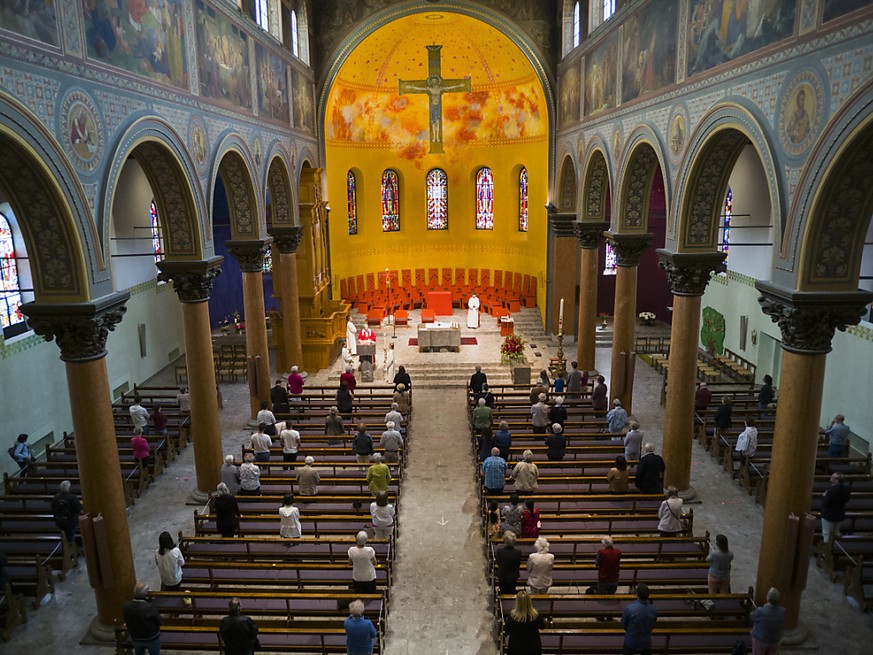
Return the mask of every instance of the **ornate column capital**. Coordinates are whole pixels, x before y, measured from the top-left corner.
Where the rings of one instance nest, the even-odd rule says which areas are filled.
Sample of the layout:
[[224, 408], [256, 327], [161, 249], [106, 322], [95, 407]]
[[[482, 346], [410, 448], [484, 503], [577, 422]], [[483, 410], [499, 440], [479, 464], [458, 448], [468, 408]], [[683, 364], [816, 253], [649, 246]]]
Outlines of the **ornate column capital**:
[[653, 234], [649, 233], [619, 234], [605, 231], [604, 235], [607, 240], [609, 240], [616, 253], [616, 260], [617, 266], [624, 267], [633, 267], [638, 266], [641, 256], [653, 238]]
[[224, 257], [216, 256], [207, 260], [193, 260], [181, 261], [161, 260], [157, 265], [160, 270], [158, 279], [162, 281], [172, 281], [179, 300], [183, 303], [194, 303], [205, 302], [209, 300], [214, 279], [222, 272], [220, 267]]
[[122, 319], [126, 311], [125, 303], [129, 300], [130, 294], [126, 292], [118, 292], [89, 303], [47, 304], [32, 302], [24, 304], [21, 308], [23, 313], [28, 317], [28, 324], [36, 334], [48, 341], [55, 340], [61, 351], [61, 359], [66, 362], [84, 362], [101, 359], [107, 355], [105, 346], [108, 335]]
[[275, 245], [277, 246], [281, 254], [295, 254], [303, 236], [304, 228], [300, 226], [283, 226], [272, 226], [267, 231], [273, 237]]
[[266, 239], [248, 240], [230, 240], [225, 242], [228, 251], [239, 263], [242, 272], [262, 272], [265, 256], [270, 245], [273, 241], [272, 236]]
[[573, 228], [574, 234], [578, 240], [581, 248], [586, 249], [595, 249], [599, 247], [603, 239], [603, 233], [609, 229], [609, 223], [605, 221], [588, 222], [586, 221], [573, 221]]
[[549, 225], [553, 233], [558, 237], [572, 237], [575, 235], [574, 228], [574, 224], [576, 221], [576, 215], [571, 213], [549, 213], [548, 217]]
[[693, 253], [676, 253], [663, 249], [658, 249], [659, 265], [666, 273], [673, 294], [683, 296], [699, 296], [703, 294], [713, 272], [720, 272], [724, 270], [724, 260], [727, 253], [717, 252]]
[[782, 346], [785, 350], [801, 354], [822, 354], [830, 352], [832, 339], [836, 329], [844, 331], [847, 326], [858, 324], [873, 296], [873, 292], [859, 290], [852, 292], [807, 292], [788, 290], [764, 281], [758, 281], [755, 286], [762, 294], [759, 300], [762, 310], [773, 322], [778, 324], [782, 335]]

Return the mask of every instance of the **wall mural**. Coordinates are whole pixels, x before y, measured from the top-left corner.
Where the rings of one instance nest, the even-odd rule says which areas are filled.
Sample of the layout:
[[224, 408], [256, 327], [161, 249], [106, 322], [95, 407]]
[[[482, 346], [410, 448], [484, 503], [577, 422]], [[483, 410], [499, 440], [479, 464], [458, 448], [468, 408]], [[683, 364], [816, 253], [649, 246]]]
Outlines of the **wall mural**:
[[617, 35], [614, 31], [594, 49], [585, 56], [585, 115], [591, 115], [615, 107], [616, 97], [616, 65], [618, 53], [618, 44]]
[[59, 40], [56, 11], [54, 0], [0, 0], [0, 28], [55, 46], [59, 46]]
[[[429, 116], [427, 103], [418, 101], [414, 96], [400, 96], [395, 93], [363, 91], [347, 87], [334, 91], [326, 113], [327, 140], [331, 142], [378, 143], [391, 148], [406, 160], [418, 159], [427, 153], [429, 141]], [[522, 139], [546, 136], [548, 127], [548, 118], [544, 109], [544, 98], [537, 81], [522, 82], [514, 87], [474, 91], [468, 94], [448, 94], [443, 96], [443, 139], [446, 150], [457, 149], [465, 145], [500, 140]]]
[[291, 83], [293, 107], [294, 111], [294, 124], [297, 128], [314, 131], [314, 108], [313, 89], [307, 78], [303, 75], [299, 74], [297, 70], [292, 67], [291, 78]]
[[288, 64], [278, 56], [269, 54], [263, 46], [256, 45], [256, 62], [258, 97], [258, 108], [260, 116], [267, 117], [290, 124], [290, 107], [288, 97]]
[[822, 21], [825, 22], [829, 21], [861, 8], [870, 6], [870, 0], [824, 0], [823, 16]]
[[188, 83], [188, 73], [185, 55], [185, 40], [183, 0], [126, 0], [82, 0], [88, 52], [88, 57], [135, 74], [147, 77], [155, 81], [185, 88]]
[[690, 0], [690, 23], [687, 32], [687, 77], [694, 75], [791, 36], [794, 28], [796, 4], [795, 0]]
[[246, 34], [222, 15], [198, 0], [195, 17], [198, 47], [198, 64], [200, 83], [200, 92], [202, 96], [221, 101], [233, 106], [251, 110], [253, 105], [251, 95], [248, 38]]
[[626, 102], [674, 83], [675, 77], [676, 44], [678, 5], [677, 0], [660, 0], [651, 2], [633, 15], [625, 22], [622, 40], [622, 102]]
[[560, 100], [560, 122], [562, 125], [580, 120], [580, 112], [581, 90], [579, 67], [578, 61], [566, 69], [561, 79]]

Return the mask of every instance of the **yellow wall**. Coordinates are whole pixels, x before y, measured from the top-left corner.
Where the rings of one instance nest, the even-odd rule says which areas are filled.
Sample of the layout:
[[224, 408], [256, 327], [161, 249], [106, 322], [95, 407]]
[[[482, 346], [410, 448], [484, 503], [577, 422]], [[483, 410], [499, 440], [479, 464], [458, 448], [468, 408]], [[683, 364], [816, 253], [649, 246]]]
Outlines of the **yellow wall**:
[[[389, 268], [398, 270], [434, 267], [469, 267], [516, 271], [536, 276], [540, 306], [544, 305], [544, 281], [547, 225], [545, 205], [548, 197], [547, 143], [542, 143], [466, 149], [467, 166], [456, 165], [448, 169], [448, 230], [426, 230], [425, 176], [432, 167], [442, 167], [443, 155], [428, 155], [414, 162], [393, 158], [383, 151], [354, 148], [330, 147], [327, 156], [327, 184], [331, 207], [330, 220], [331, 257], [334, 297], [339, 297], [339, 279]], [[495, 185], [495, 209], [494, 230], [475, 230], [475, 175], [480, 168], [487, 165], [493, 170]], [[382, 170], [392, 167], [400, 178], [400, 232], [382, 233], [380, 189]], [[345, 198], [346, 174], [350, 167], [357, 175], [358, 234], [349, 236]], [[529, 228], [527, 233], [518, 231], [518, 174], [522, 164], [527, 167], [529, 178]]]

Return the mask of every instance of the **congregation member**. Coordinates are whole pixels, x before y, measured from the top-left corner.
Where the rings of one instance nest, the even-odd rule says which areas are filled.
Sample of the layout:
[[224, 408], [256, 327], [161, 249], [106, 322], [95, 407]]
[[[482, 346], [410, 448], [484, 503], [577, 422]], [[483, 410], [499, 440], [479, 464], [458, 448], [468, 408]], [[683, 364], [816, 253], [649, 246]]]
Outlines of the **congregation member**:
[[581, 392], [586, 385], [587, 387], [587, 372], [586, 372], [584, 385], [583, 384], [583, 372], [579, 370], [577, 361], [572, 361], [570, 370], [567, 374], [567, 380], [566, 391], [571, 393], [576, 392]]
[[266, 434], [266, 423], [259, 423], [257, 432], [251, 434], [250, 447], [254, 454], [254, 461], [259, 462], [270, 462], [270, 450], [272, 446], [272, 438]]
[[774, 400], [773, 378], [769, 375], [764, 375], [763, 379], [763, 383], [759, 390], [757, 397], [757, 406], [762, 412], [767, 409]]
[[161, 615], [148, 598], [149, 586], [143, 582], [139, 582], [134, 586], [133, 599], [123, 604], [123, 618], [134, 649], [134, 655], [161, 655], [160, 643]]
[[707, 409], [712, 399], [712, 392], [707, 386], [706, 382], [700, 382], [695, 393], [695, 401], [694, 405], [696, 411], [702, 411]]
[[365, 605], [361, 600], [356, 600], [349, 604], [350, 616], [344, 620], [344, 626], [346, 633], [346, 655], [372, 655], [374, 648], [374, 642], [377, 636], [376, 630], [372, 622], [363, 616]]
[[368, 468], [366, 475], [366, 479], [370, 492], [375, 495], [381, 492], [387, 492], [391, 481], [391, 473], [389, 468], [386, 464], [382, 463], [382, 457], [380, 453], [374, 453], [372, 458], [374, 463]]
[[289, 412], [289, 403], [287, 390], [285, 388], [281, 379], [277, 379], [270, 392], [270, 399], [274, 413], [279, 413], [284, 414]]
[[410, 409], [411, 401], [409, 393], [406, 388], [405, 384], [401, 383], [397, 385], [392, 397], [392, 402], [398, 404], [398, 410], [404, 418], [408, 417]]
[[495, 403], [495, 397], [487, 384], [483, 384], [481, 392], [476, 396], [476, 400], [477, 404], [480, 399], [484, 400], [486, 405], [493, 410]]
[[615, 434], [624, 433], [625, 430], [628, 424], [628, 415], [626, 410], [622, 407], [620, 399], [616, 398], [613, 402], [613, 408], [607, 414], [607, 422], [608, 432]]
[[133, 402], [129, 407], [129, 412], [134, 428], [140, 428], [144, 434], [148, 434], [148, 429], [150, 414], [146, 408], [142, 406], [142, 398], [137, 394], [134, 398]]
[[79, 515], [82, 511], [82, 507], [80, 502], [76, 495], [71, 492], [71, 481], [65, 480], [59, 484], [59, 490], [54, 496], [51, 503], [51, 509], [56, 527], [63, 532], [69, 545], [73, 545], [75, 540], [75, 536], [79, 523]]
[[767, 595], [767, 603], [753, 610], [750, 615], [753, 626], [751, 631], [752, 641], [752, 655], [778, 655], [784, 631], [785, 613], [785, 608], [781, 606], [781, 594], [776, 588], [769, 588]]
[[257, 626], [252, 619], [242, 614], [241, 602], [239, 598], [232, 598], [229, 603], [228, 615], [222, 618], [219, 627], [219, 632], [224, 648], [225, 655], [252, 655], [259, 644], [257, 637], [259, 631]]
[[509, 429], [509, 424], [505, 421], [500, 421], [497, 432], [494, 433], [492, 441], [493, 446], [499, 449], [500, 455], [504, 460], [508, 461], [512, 442], [512, 434]]
[[527, 498], [524, 503], [524, 508], [522, 516], [522, 527], [521, 536], [524, 538], [535, 538], [539, 536], [539, 532], [541, 528], [540, 510], [535, 507], [535, 501], [531, 498]]
[[395, 512], [394, 505], [390, 503], [387, 492], [380, 492], [376, 495], [376, 499], [371, 503], [370, 508], [371, 517], [376, 539], [389, 539], [392, 534], [395, 516]]
[[168, 418], [159, 405], [156, 405], [153, 410], [151, 418], [156, 435], [166, 436], [168, 433]]
[[190, 393], [187, 387], [179, 387], [179, 391], [176, 395], [176, 403], [178, 404], [180, 412], [186, 413], [190, 413]]
[[602, 375], [598, 375], [592, 391], [592, 409], [596, 412], [606, 412], [608, 405], [607, 385], [605, 383], [605, 379]]
[[239, 495], [252, 496], [261, 496], [260, 485], [260, 468], [254, 462], [254, 455], [251, 453], [245, 453], [244, 460], [239, 469], [240, 483]]
[[567, 408], [563, 407], [564, 398], [560, 396], [555, 398], [555, 405], [549, 409], [549, 422], [552, 424], [560, 424], [563, 429], [568, 418]]
[[[326, 437], [342, 436], [345, 434], [345, 430], [342, 419], [339, 415], [339, 408], [333, 405], [329, 410], [328, 414], [325, 419], [325, 426], [324, 433]], [[339, 440], [329, 438], [327, 441], [329, 445], [336, 445], [342, 442]]]
[[487, 516], [486, 543], [497, 540], [500, 536], [501, 532], [501, 522], [500, 517], [499, 504], [497, 500], [490, 500], [488, 508]]
[[492, 424], [492, 417], [493, 413], [492, 408], [487, 405], [484, 398], [479, 398], [477, 405], [473, 411], [472, 418], [473, 426], [477, 434], [481, 434], [481, 431], [485, 428], [490, 428]]
[[652, 655], [652, 634], [657, 618], [657, 611], [649, 600], [649, 587], [644, 583], [639, 583], [636, 590], [637, 599], [625, 607], [620, 624], [625, 631], [623, 647], [623, 655]]
[[518, 592], [515, 605], [504, 623], [504, 632], [508, 639], [507, 655], [541, 655], [542, 651], [540, 632], [545, 626], [544, 619], [533, 606], [529, 594], [523, 590]]
[[354, 401], [353, 395], [345, 381], [343, 381], [336, 392], [335, 397], [336, 406], [340, 414], [344, 420], [351, 420], [352, 416]]
[[551, 433], [546, 436], [545, 443], [547, 447], [547, 458], [551, 461], [562, 461], [566, 453], [567, 443], [567, 439], [563, 432], [563, 425], [557, 422], [552, 425]]
[[549, 395], [549, 387], [541, 384], [537, 384], [532, 387], [530, 394], [530, 401], [532, 405], [538, 402], [540, 395], [544, 396], [543, 402], [547, 402]]
[[504, 520], [504, 530], [513, 532], [516, 536], [521, 535], [523, 527], [523, 518], [525, 507], [517, 493], [512, 493], [508, 503], [503, 507], [502, 512]]
[[542, 369], [540, 373], [539, 377], [537, 381], [537, 385], [544, 387], [548, 390], [551, 386], [551, 382], [548, 375], [548, 370]]
[[395, 463], [399, 462], [399, 453], [403, 446], [403, 440], [399, 431], [397, 430], [394, 422], [387, 422], [386, 429], [381, 435], [380, 440], [380, 446], [384, 452], [384, 458], [387, 463]]
[[276, 437], [277, 435], [276, 417], [270, 409], [267, 401], [262, 401], [260, 407], [261, 408], [256, 417], [257, 422], [264, 425], [263, 432], [270, 437]]
[[522, 552], [516, 545], [516, 533], [510, 530], [506, 530], [503, 535], [503, 545], [494, 551], [495, 562], [497, 566], [497, 580], [500, 594], [515, 594], [520, 574], [520, 567], [522, 559]]
[[229, 454], [225, 456], [224, 463], [221, 468], [220, 475], [222, 483], [226, 485], [230, 493], [235, 495], [239, 492], [240, 482], [240, 476], [239, 467], [235, 465], [234, 455]]
[[356, 390], [357, 382], [352, 366], [346, 366], [344, 372], [340, 376], [340, 387], [344, 382], [350, 394], [354, 394], [355, 390]]
[[292, 427], [290, 421], [286, 421], [284, 429], [280, 432], [279, 436], [282, 447], [283, 455], [283, 461], [288, 463], [297, 461], [299, 449], [301, 441], [300, 433]]
[[35, 460], [27, 443], [29, 436], [23, 433], [19, 435], [13, 448], [12, 455], [19, 467], [19, 477], [27, 477], [29, 465]]
[[531, 494], [536, 491], [538, 484], [538, 479], [539, 473], [537, 465], [533, 461], [533, 453], [530, 449], [523, 451], [522, 460], [516, 464], [511, 473], [511, 476], [514, 481], [515, 490], [519, 494]]
[[483, 485], [486, 494], [502, 494], [506, 483], [505, 479], [507, 467], [506, 461], [500, 455], [499, 448], [495, 447], [491, 449], [491, 455], [485, 459], [481, 465], [481, 469], [483, 477]]
[[632, 419], [628, 421], [628, 430], [623, 439], [625, 451], [624, 455], [627, 461], [639, 461], [641, 457], [641, 452], [644, 434], [640, 429], [640, 424], [635, 420]]
[[539, 393], [537, 399], [531, 407], [530, 412], [532, 429], [534, 434], [545, 435], [549, 424], [549, 408], [546, 403], [547, 398], [545, 393]]
[[480, 366], [476, 366], [474, 374], [471, 377], [468, 386], [469, 390], [473, 392], [473, 394], [479, 394], [482, 390], [483, 385], [487, 383], [487, 375], [483, 373]]
[[606, 535], [601, 538], [601, 545], [604, 547], [597, 551], [595, 559], [595, 565], [598, 570], [598, 581], [596, 589], [598, 594], [612, 595], [616, 593], [620, 576], [620, 572], [621, 550], [615, 547], [612, 537]]
[[395, 403], [392, 402], [390, 410], [386, 414], [384, 418], [384, 422], [386, 425], [390, 422], [394, 423], [396, 429], [400, 431], [403, 435], [404, 429], [402, 426], [403, 417], [398, 410], [399, 406]]
[[169, 532], [163, 531], [159, 536], [159, 546], [153, 556], [160, 575], [161, 583], [161, 591], [178, 591], [181, 587], [183, 572], [182, 568], [185, 564], [185, 560], [180, 550], [173, 540]]
[[667, 489], [665, 500], [660, 505], [658, 514], [659, 518], [658, 530], [661, 537], [670, 537], [677, 536], [686, 530], [683, 520], [683, 499], [678, 496], [678, 490], [672, 486]]
[[823, 541], [827, 543], [840, 536], [840, 526], [846, 515], [845, 509], [851, 497], [851, 493], [844, 483], [844, 474], [835, 471], [830, 478], [830, 487], [822, 493], [821, 508], [821, 516]]
[[133, 435], [130, 440], [133, 451], [134, 458], [138, 465], [145, 470], [148, 466], [151, 460], [151, 447], [149, 441], [143, 437], [142, 428], [134, 428]]
[[715, 437], [726, 433], [726, 431], [731, 429], [732, 423], [732, 412], [733, 406], [729, 396], [724, 396], [721, 403], [717, 409], [712, 421], [716, 431]]
[[722, 534], [716, 535], [716, 548], [710, 550], [706, 558], [710, 565], [707, 578], [708, 586], [708, 590], [710, 594], [730, 594], [730, 582], [731, 564], [734, 557], [733, 553], [730, 551], [727, 537]]
[[216, 493], [212, 498], [210, 502], [216, 518], [216, 528], [220, 535], [225, 538], [230, 538], [237, 534], [239, 530], [241, 515], [238, 502], [226, 484], [224, 482], [217, 484]]
[[555, 560], [554, 554], [550, 553], [550, 545], [548, 541], [545, 537], [538, 537], [534, 544], [535, 551], [529, 555], [527, 563], [527, 583], [531, 594], [543, 595], [547, 594], [553, 582], [552, 576], [552, 572]]
[[482, 428], [479, 438], [478, 436], [478, 443], [479, 447], [478, 458], [482, 462], [489, 457], [493, 446], [493, 435], [491, 427]]
[[835, 458], [846, 457], [848, 449], [850, 432], [850, 428], [845, 422], [845, 417], [841, 414], [837, 414], [825, 431], [825, 435], [829, 438], [828, 451], [828, 457]]
[[662, 457], [654, 453], [654, 444], [648, 443], [644, 446], [645, 455], [639, 460], [636, 471], [635, 485], [641, 493], [655, 494], [659, 494], [663, 492], [663, 477], [666, 467]]
[[753, 417], [745, 417], [745, 427], [738, 437], [734, 450], [743, 458], [743, 464], [747, 463], [750, 458], [753, 457], [757, 449], [758, 437], [758, 431]]
[[628, 463], [626, 458], [622, 455], [616, 456], [614, 466], [608, 472], [607, 476], [608, 490], [612, 493], [626, 493], [628, 490], [629, 478]]
[[286, 493], [283, 498], [283, 504], [279, 507], [280, 525], [280, 537], [292, 539], [301, 537], [302, 532], [299, 509], [294, 506], [294, 495], [291, 493]]
[[359, 531], [356, 536], [356, 545], [349, 548], [348, 553], [349, 562], [353, 569], [352, 575], [354, 592], [360, 594], [377, 594], [376, 571], [377, 561], [374, 549], [367, 545], [369, 535], [364, 531]]
[[411, 394], [411, 378], [404, 366], [400, 365], [397, 372], [392, 381], [392, 382], [396, 390], [398, 385], [403, 384], [406, 390], [408, 390]]
[[352, 440], [351, 446], [352, 452], [356, 457], [357, 463], [364, 463], [369, 461], [374, 452], [372, 437], [366, 432], [366, 426], [363, 422], [358, 424], [358, 430]]
[[299, 494], [303, 496], [315, 496], [318, 492], [318, 485], [320, 482], [320, 474], [313, 466], [315, 459], [311, 456], [307, 456], [304, 460], [304, 466], [296, 469], [296, 477]]
[[302, 396], [305, 383], [304, 378], [299, 373], [298, 366], [292, 366], [287, 381], [288, 385], [289, 401], [298, 403], [302, 402]]

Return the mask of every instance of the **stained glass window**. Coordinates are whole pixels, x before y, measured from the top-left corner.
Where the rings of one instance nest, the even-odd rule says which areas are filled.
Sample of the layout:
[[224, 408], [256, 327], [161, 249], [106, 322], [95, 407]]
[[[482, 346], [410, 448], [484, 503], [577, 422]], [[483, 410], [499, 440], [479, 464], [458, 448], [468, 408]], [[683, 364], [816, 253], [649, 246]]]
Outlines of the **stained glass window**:
[[605, 241], [605, 263], [603, 273], [605, 275], [616, 275], [617, 267], [617, 259], [615, 249], [609, 241]]
[[296, 10], [292, 10], [290, 16], [290, 22], [291, 48], [293, 56], [299, 56], [299, 46], [298, 23], [297, 14]]
[[400, 227], [399, 200], [399, 183], [397, 175], [393, 170], [386, 170], [382, 176], [381, 190], [382, 206], [382, 228], [383, 232], [399, 231]]
[[480, 169], [476, 178], [476, 199], [477, 197], [476, 229], [483, 230], [492, 230], [494, 215], [493, 211], [494, 193], [493, 173], [488, 167]]
[[347, 200], [348, 222], [348, 235], [355, 235], [358, 233], [357, 214], [356, 177], [350, 169], [347, 174]]
[[426, 181], [427, 215], [427, 229], [432, 230], [444, 230], [448, 228], [447, 218], [448, 214], [447, 193], [447, 175], [442, 169], [433, 169], [427, 174]]
[[24, 318], [20, 309], [22, 302], [12, 231], [10, 224], [5, 215], [0, 212], [0, 326], [6, 328], [23, 322]]
[[580, 3], [576, 2], [574, 7], [573, 24], [573, 46], [574, 48], [579, 46], [581, 41], [581, 36], [580, 32], [581, 28]]
[[265, 251], [264, 261], [262, 267], [262, 272], [266, 274], [272, 274], [273, 268], [272, 248], [268, 247]]
[[725, 200], [724, 212], [722, 218], [721, 233], [721, 237], [719, 248], [720, 251], [725, 253], [725, 258], [724, 262], [728, 263], [729, 257], [732, 211], [732, 190], [729, 186], [728, 188]]
[[519, 207], [518, 230], [522, 232], [528, 231], [528, 171], [523, 167], [520, 172], [519, 177]]
[[162, 238], [161, 239], [159, 216], [155, 202], [152, 200], [150, 207], [150, 230], [154, 260], [156, 264], [163, 259]]

